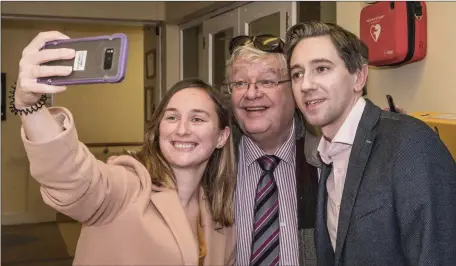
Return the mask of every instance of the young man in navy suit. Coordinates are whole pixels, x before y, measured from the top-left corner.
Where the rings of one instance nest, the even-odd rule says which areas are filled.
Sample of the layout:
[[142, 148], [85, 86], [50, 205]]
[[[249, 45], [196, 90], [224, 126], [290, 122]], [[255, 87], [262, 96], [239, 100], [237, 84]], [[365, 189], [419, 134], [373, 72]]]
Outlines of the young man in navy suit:
[[319, 22], [309, 22], [295, 25], [288, 30], [286, 51], [294, 97], [298, 106], [308, 123], [320, 127], [323, 135], [317, 148], [323, 163], [319, 179], [315, 236], [318, 265], [396, 265], [456, 265], [456, 170], [456, 164], [448, 150], [432, 129], [420, 120], [401, 114], [384, 111], [363, 97], [368, 75], [367, 50], [358, 37], [337, 25]]

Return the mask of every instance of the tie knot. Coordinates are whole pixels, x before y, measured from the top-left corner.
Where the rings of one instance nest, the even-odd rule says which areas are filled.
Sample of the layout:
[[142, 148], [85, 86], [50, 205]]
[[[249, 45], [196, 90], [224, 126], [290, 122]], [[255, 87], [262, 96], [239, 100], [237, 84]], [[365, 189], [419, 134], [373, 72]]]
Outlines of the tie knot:
[[280, 158], [274, 155], [266, 155], [257, 159], [258, 162], [262, 170], [266, 172], [273, 171], [280, 162]]

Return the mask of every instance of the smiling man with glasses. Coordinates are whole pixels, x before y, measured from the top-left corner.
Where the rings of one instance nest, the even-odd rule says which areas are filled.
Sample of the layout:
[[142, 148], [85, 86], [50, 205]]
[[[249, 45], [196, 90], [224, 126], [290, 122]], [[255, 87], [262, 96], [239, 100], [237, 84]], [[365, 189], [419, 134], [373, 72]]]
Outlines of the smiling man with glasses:
[[317, 156], [317, 147], [319, 138], [311, 128], [305, 126], [300, 112], [296, 109], [288, 73], [286, 60], [283, 51], [284, 44], [280, 38], [271, 35], [251, 36], [238, 36], [232, 40], [229, 47], [231, 56], [226, 65], [226, 87], [231, 95], [231, 103], [236, 121], [240, 131], [236, 139], [238, 166], [238, 176], [236, 193], [237, 265], [316, 265], [316, 257], [313, 236], [315, 220], [315, 209], [318, 178], [317, 168], [320, 162]]

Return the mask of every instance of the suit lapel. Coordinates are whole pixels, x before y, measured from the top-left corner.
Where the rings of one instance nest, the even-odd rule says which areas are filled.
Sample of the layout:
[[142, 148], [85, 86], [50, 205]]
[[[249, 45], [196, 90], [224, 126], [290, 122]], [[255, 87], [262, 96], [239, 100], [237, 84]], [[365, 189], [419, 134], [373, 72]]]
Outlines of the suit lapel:
[[348, 230], [351, 216], [356, 199], [357, 193], [361, 183], [366, 165], [370, 155], [376, 134], [374, 128], [377, 123], [381, 113], [380, 109], [374, 105], [368, 100], [366, 100], [366, 106], [359, 124], [353, 145], [349, 160], [346, 179], [343, 192], [340, 209], [335, 255], [335, 264], [336, 266], [340, 264], [340, 260]]
[[194, 237], [187, 218], [181, 205], [176, 191], [171, 189], [160, 192], [152, 193], [151, 200], [160, 213], [172, 232], [181, 252], [184, 264], [185, 265], [195, 265], [198, 261], [198, 248], [195, 242]]

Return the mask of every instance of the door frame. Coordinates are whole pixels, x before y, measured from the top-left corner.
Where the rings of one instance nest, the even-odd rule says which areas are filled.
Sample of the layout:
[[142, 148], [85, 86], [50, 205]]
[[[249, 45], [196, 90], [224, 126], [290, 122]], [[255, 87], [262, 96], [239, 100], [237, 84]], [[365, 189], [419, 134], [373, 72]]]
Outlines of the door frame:
[[227, 12], [221, 15], [215, 17], [208, 20], [203, 23], [203, 57], [202, 59], [203, 71], [202, 75], [204, 80], [210, 84], [214, 83], [212, 79], [213, 59], [212, 49], [213, 43], [213, 36], [219, 32], [233, 27], [233, 36], [237, 36], [241, 34], [239, 21], [240, 15], [240, 10], [238, 7], [237, 9]]
[[[183, 44], [184, 46], [183, 39], [183, 31], [189, 28], [199, 25], [203, 26], [204, 22], [212, 18], [219, 16], [248, 4], [253, 1], [247, 1], [243, 2], [235, 1], [233, 3], [223, 7], [207, 13], [203, 15], [197, 14], [198, 12], [189, 15], [184, 18], [182, 23], [178, 23], [179, 27], [179, 79], [183, 79]], [[203, 58], [201, 58], [200, 62], [203, 62]], [[188, 19], [194, 17], [194, 19]], [[203, 37], [204, 39], [204, 34]]]
[[[183, 44], [184, 46], [183, 33], [184, 30], [201, 24], [203, 29], [203, 46], [202, 57], [200, 58], [202, 72], [200, 76], [206, 82], [212, 83], [212, 55], [210, 49], [212, 46], [212, 38], [206, 32], [218, 32], [229, 27], [225, 27], [220, 25], [230, 25], [225, 20], [229, 17], [225, 14], [236, 12], [238, 13], [237, 20], [237, 26], [234, 33], [236, 35], [245, 34], [248, 30], [248, 23], [262, 17], [281, 11], [281, 38], [284, 39], [288, 27], [297, 23], [297, 11], [298, 4], [296, 1], [286, 2], [255, 2], [251, 1], [241, 3], [237, 2], [221, 11], [217, 11], [203, 15], [198, 18], [191, 20], [179, 25], [179, 78], [183, 79]], [[246, 11], [250, 17], [245, 16]]]
[[[254, 21], [263, 17], [274, 14], [280, 11], [280, 28], [281, 34], [280, 38], [285, 40], [286, 30], [297, 22], [297, 4], [296, 0], [291, 2], [253, 2], [241, 8], [240, 9], [240, 19], [241, 34], [249, 35], [249, 24]], [[289, 4], [288, 6], [285, 4]]]

